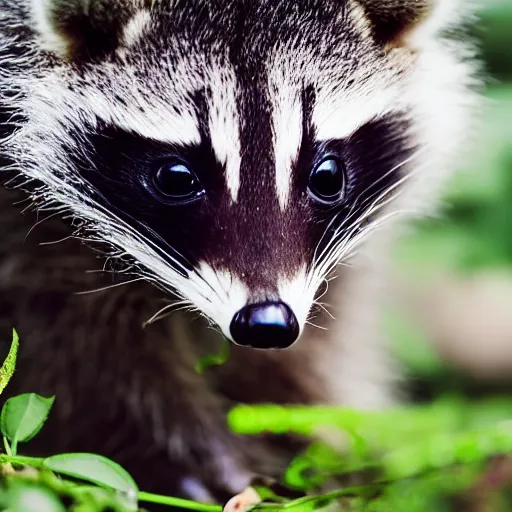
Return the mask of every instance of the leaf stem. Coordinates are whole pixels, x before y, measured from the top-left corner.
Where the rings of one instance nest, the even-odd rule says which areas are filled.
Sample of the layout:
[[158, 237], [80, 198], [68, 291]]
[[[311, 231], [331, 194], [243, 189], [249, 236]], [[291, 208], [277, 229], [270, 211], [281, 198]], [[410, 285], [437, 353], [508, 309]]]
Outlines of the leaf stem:
[[181, 509], [194, 510], [201, 512], [222, 512], [222, 506], [218, 505], [206, 504], [180, 498], [168, 497], [145, 492], [138, 492], [138, 500], [143, 502], [161, 504], [181, 508]]
[[9, 445], [8, 439], [4, 436], [3, 437], [3, 442], [5, 451], [7, 455], [11, 456], [12, 454], [11, 448]]
[[22, 456], [16, 456], [12, 455], [0, 454], [0, 462], [9, 462], [13, 464], [20, 465], [24, 465], [31, 466], [38, 469], [42, 469], [44, 467], [43, 464], [44, 459], [42, 458]]

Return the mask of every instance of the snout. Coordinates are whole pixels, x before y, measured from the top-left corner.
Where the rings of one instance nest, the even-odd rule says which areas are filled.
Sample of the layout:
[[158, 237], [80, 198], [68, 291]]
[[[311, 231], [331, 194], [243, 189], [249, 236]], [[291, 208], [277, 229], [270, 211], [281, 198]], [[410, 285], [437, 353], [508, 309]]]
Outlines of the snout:
[[235, 314], [230, 325], [230, 331], [234, 342], [239, 345], [260, 349], [281, 349], [289, 347], [297, 340], [300, 331], [297, 319], [290, 307], [282, 302], [268, 302], [248, 305], [244, 307]]

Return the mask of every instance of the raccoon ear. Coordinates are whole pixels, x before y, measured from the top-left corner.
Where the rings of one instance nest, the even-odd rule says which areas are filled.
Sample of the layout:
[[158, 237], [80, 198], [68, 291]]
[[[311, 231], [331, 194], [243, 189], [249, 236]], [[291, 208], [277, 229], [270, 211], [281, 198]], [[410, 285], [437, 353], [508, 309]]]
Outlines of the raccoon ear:
[[114, 51], [120, 44], [124, 28], [137, 12], [145, 7], [146, 0], [31, 0], [33, 22], [42, 48], [67, 60], [85, 59], [89, 60]]
[[423, 38], [433, 35], [440, 30], [457, 22], [460, 18], [460, 0], [358, 0], [371, 24], [375, 38], [381, 44], [388, 46], [419, 46]]

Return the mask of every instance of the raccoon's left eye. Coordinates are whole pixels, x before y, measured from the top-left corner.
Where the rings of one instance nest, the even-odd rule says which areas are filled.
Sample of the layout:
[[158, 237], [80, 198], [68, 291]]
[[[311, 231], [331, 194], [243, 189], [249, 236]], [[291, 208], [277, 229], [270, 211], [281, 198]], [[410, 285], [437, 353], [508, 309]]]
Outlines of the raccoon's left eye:
[[332, 204], [340, 201], [343, 197], [345, 189], [345, 167], [341, 161], [336, 158], [330, 157], [320, 162], [312, 171], [309, 178], [308, 191], [311, 197], [316, 201], [322, 204]]
[[175, 162], [177, 163], [165, 164], [158, 168], [153, 177], [153, 187], [162, 199], [178, 203], [189, 202], [203, 195], [205, 191], [194, 172], [185, 164], [181, 162]]

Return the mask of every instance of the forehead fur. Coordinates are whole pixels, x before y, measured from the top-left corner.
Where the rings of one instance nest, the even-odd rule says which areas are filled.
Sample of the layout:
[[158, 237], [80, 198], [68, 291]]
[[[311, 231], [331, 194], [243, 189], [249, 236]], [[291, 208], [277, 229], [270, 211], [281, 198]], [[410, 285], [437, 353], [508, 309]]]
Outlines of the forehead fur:
[[138, 132], [143, 136], [173, 144], [199, 143], [201, 120], [194, 102], [196, 93], [202, 92], [208, 105], [209, 118], [207, 122], [217, 156], [226, 168], [226, 179], [235, 201], [240, 187], [240, 156], [243, 150], [239, 139], [240, 123], [251, 123], [252, 112], [240, 113], [240, 101], [249, 88], [260, 88], [268, 98], [268, 105], [263, 102], [257, 108], [271, 108], [276, 185], [281, 206], [285, 207], [289, 199], [290, 173], [301, 143], [302, 92], [310, 86], [315, 92], [313, 122], [319, 139], [347, 137], [368, 120], [392, 110], [405, 108], [409, 99], [404, 93], [404, 73], [414, 61], [414, 54], [402, 49], [384, 53], [371, 38], [369, 22], [359, 4], [334, 1], [285, 2], [261, 0], [249, 3], [240, 1], [203, 3], [192, 0], [178, 3], [154, 2], [152, 9], [137, 9], [123, 29], [123, 37], [129, 44], [120, 47], [110, 58], [83, 65], [76, 74], [76, 66], [58, 65], [48, 72], [46, 79], [39, 82], [40, 99], [53, 111], [53, 99], [57, 94], [69, 108], [67, 114], [71, 122], [79, 108], [82, 118], [76, 120], [79, 126], [88, 115], [90, 124], [97, 119]]
[[[376, 39], [375, 17], [369, 16], [375, 2], [345, 0], [215, 0], [151, 1], [97, 0], [94, 5], [114, 5], [123, 16], [92, 17], [86, 37], [69, 43], [76, 34], [71, 25], [54, 26], [50, 17], [35, 26], [28, 13], [29, 0], [13, 6], [10, 0], [0, 0], [0, 62], [10, 62], [0, 80], [0, 100], [20, 118], [19, 129], [1, 144], [17, 171], [44, 184], [34, 192], [35, 201], [64, 208], [88, 223], [90, 232], [141, 262], [143, 276], [177, 292], [225, 327], [230, 315], [219, 313], [220, 303], [211, 290], [221, 291], [226, 312], [248, 300], [275, 300], [280, 296], [291, 302], [299, 289], [305, 301], [295, 307], [303, 323], [319, 284], [347, 250], [337, 244], [346, 233], [359, 236], [355, 202], [392, 175], [404, 176], [410, 169], [409, 149], [418, 146], [427, 147], [433, 165], [409, 182], [408, 207], [423, 190], [428, 180], [443, 172], [442, 160], [456, 145], [459, 125], [465, 122], [469, 68], [457, 60], [459, 49], [431, 41], [421, 50], [399, 43], [395, 31], [378, 31], [387, 43]], [[198, 169], [211, 191], [199, 209], [183, 213], [152, 203], [137, 181], [152, 155], [167, 154], [176, 148], [201, 154]], [[353, 203], [346, 205], [345, 220], [336, 227], [334, 212], [316, 212], [306, 194], [307, 182], [315, 157], [327, 148], [339, 150], [353, 168], [349, 189]], [[65, 5], [81, 10], [86, 0], [46, 0], [57, 9]], [[320, 266], [315, 258], [327, 252], [331, 256]], [[181, 249], [193, 255], [186, 261], [178, 256]], [[71, 9], [63, 19], [74, 21]], [[96, 46], [88, 48], [93, 33]], [[322, 240], [328, 248], [317, 251]], [[103, 36], [107, 46], [96, 44]]]

